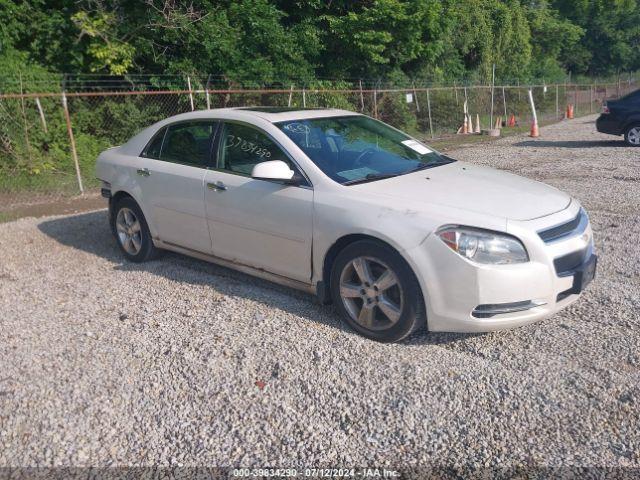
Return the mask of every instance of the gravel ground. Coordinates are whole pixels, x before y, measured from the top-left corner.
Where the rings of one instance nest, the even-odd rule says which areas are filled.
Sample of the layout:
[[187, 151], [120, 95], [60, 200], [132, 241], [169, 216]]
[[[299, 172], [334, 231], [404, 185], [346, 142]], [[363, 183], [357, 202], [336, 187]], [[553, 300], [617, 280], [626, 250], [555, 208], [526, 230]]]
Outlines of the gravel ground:
[[477, 469], [486, 466], [640, 466], [640, 263], [637, 244], [640, 233], [640, 150], [627, 149], [617, 139], [595, 133], [592, 116], [543, 128], [541, 140], [515, 137], [454, 152], [452, 156], [505, 169], [557, 186], [581, 200], [590, 213], [601, 260], [598, 277], [580, 301], [550, 320], [511, 331], [481, 335], [418, 334], [402, 344], [384, 345], [363, 339], [342, 326], [332, 308], [316, 305], [313, 297], [173, 253], [142, 266], [124, 262], [108, 230], [105, 211], [40, 219], [28, 218], [0, 225], [0, 466], [214, 465], [221, 466], [442, 466]]

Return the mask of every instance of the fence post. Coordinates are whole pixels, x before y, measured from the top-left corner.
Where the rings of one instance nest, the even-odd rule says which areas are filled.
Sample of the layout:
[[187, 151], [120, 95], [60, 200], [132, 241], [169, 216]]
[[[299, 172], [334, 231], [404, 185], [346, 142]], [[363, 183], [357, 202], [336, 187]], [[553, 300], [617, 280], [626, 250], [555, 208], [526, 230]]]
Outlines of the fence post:
[[374, 86], [373, 94], [374, 110], [374, 118], [378, 118], [377, 98], [377, 86], [378, 85]]
[[302, 90], [303, 102], [303, 108], [306, 108], [306, 91], [304, 85]]
[[505, 88], [506, 87], [502, 86], [503, 100], [504, 109], [505, 121], [508, 121], [508, 117], [506, 99], [506, 93]]
[[21, 72], [19, 76], [20, 87], [20, 91], [21, 111], [23, 119], [24, 132], [25, 138], [25, 145], [28, 153], [30, 165], [32, 162], [32, 155], [30, 141], [28, 131], [29, 129], [27, 121], [25, 106], [25, 98], [23, 95], [23, 88], [22, 77]]
[[621, 79], [620, 74], [618, 74], [617, 91], [617, 97], [620, 98], [621, 96]]
[[574, 114], [577, 113], [578, 103], [578, 88], [577, 84], [574, 84]]
[[187, 76], [187, 81], [189, 93], [191, 109], [193, 111], [195, 110], [194, 106], [194, 102], [191, 84], [190, 80], [190, 76]]
[[560, 117], [559, 108], [559, 86], [560, 85], [556, 84], [556, 119], [557, 121]]
[[75, 167], [79, 189], [81, 194], [85, 193], [84, 192], [83, 184], [78, 160], [74, 136], [73, 134], [70, 116], [67, 103], [67, 98], [65, 93], [63, 90], [62, 95], [62, 101], [64, 112], [68, 136], [69, 136], [71, 151]]
[[456, 102], [456, 106], [460, 105], [459, 104], [458, 91], [457, 86], [455, 80], [454, 83], [454, 90]]
[[593, 113], [593, 96], [594, 98], [593, 91], [593, 85], [591, 85], [590, 88], [590, 113]]
[[430, 96], [430, 90], [428, 89], [426, 90], [427, 96], [427, 103], [428, 111], [429, 125], [431, 137], [433, 140], [434, 136], [431, 111]]
[[361, 78], [359, 81], [360, 98], [361, 108], [361, 112], [364, 112], [365, 107], [364, 100], [362, 82]]
[[491, 117], [490, 124], [490, 128], [493, 128], [493, 124], [494, 106], [494, 100], [495, 78], [495, 62], [493, 65], [492, 71], [492, 75], [491, 96], [491, 104], [490, 119]]
[[[416, 111], [419, 112], [420, 112], [420, 108], [416, 90], [415, 83], [413, 83], [413, 94], [415, 99], [416, 107]], [[428, 89], [427, 92], [428, 94]]]
[[291, 107], [293, 91], [294, 88], [293, 83], [290, 87], [290, 90], [288, 100], [288, 107]]
[[207, 81], [205, 89], [206, 101], [207, 106], [207, 110], [209, 110], [211, 109], [210, 102], [209, 87], [210, 83], [210, 79], [211, 75], [208, 75]]

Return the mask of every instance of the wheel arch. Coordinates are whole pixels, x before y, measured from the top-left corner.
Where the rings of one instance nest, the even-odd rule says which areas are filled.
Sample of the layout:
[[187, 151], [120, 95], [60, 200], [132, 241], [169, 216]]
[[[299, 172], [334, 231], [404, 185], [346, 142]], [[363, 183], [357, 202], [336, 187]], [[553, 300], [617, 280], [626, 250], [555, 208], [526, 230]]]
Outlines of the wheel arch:
[[152, 238], [156, 236], [155, 226], [154, 226], [151, 218], [148, 211], [136, 196], [129, 191], [123, 189], [119, 189], [112, 193], [111, 197], [109, 198], [109, 202], [108, 206], [109, 210], [109, 216], [112, 217], [114, 213], [114, 209], [117, 202], [124, 198], [130, 198], [135, 201], [138, 206], [142, 211], [146, 222], [152, 235]]
[[336, 258], [341, 251], [348, 246], [358, 241], [367, 240], [378, 243], [392, 250], [402, 257], [413, 271], [411, 264], [397, 247], [383, 239], [370, 234], [360, 233], [353, 233], [344, 235], [336, 240], [329, 248], [325, 254], [322, 264], [322, 284], [318, 290], [318, 296], [323, 304], [327, 304], [331, 303], [330, 286], [332, 269]]
[[624, 134], [631, 128], [635, 126], [640, 126], [640, 115], [631, 115], [627, 120], [624, 125], [623, 130], [623, 134]]
[[[124, 190], [119, 190], [114, 193], [112, 193], [109, 199], [108, 205], [109, 211], [109, 215], [112, 216], [115, 214], [114, 210], [117, 203], [124, 198], [130, 198], [136, 202], [141, 209], [140, 202], [132, 195], [128, 192]], [[145, 215], [146, 218], [146, 212]]]
[[129, 193], [123, 190], [119, 190], [109, 198], [109, 208], [112, 210], [116, 203], [122, 199], [127, 197], [131, 198], [139, 204], [139, 202]]
[[630, 131], [635, 128], [636, 129], [640, 128], [640, 115], [632, 115], [628, 120], [625, 125], [623, 131], [624, 138], [626, 143], [632, 147], [638, 147], [639, 145], [635, 143], [632, 143], [629, 141], [627, 136]]

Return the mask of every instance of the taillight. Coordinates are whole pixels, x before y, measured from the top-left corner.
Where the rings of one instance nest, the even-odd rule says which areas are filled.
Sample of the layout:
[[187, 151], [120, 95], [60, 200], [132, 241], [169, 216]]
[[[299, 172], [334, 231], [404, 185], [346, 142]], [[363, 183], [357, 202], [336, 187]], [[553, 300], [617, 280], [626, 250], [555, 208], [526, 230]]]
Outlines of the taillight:
[[605, 114], [609, 114], [610, 112], [610, 110], [607, 104], [605, 102], [603, 105], [603, 112], [601, 113]]

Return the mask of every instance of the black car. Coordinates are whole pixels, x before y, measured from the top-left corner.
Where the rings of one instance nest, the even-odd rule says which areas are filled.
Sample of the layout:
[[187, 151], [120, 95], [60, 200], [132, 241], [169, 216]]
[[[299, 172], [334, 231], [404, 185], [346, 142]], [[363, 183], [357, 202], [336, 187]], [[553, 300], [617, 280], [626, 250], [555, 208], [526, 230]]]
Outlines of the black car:
[[598, 119], [596, 123], [597, 130], [602, 133], [614, 135], [624, 135], [625, 141], [628, 145], [633, 146], [640, 147], [640, 89], [617, 100], [610, 100], [603, 103], [603, 113]]

